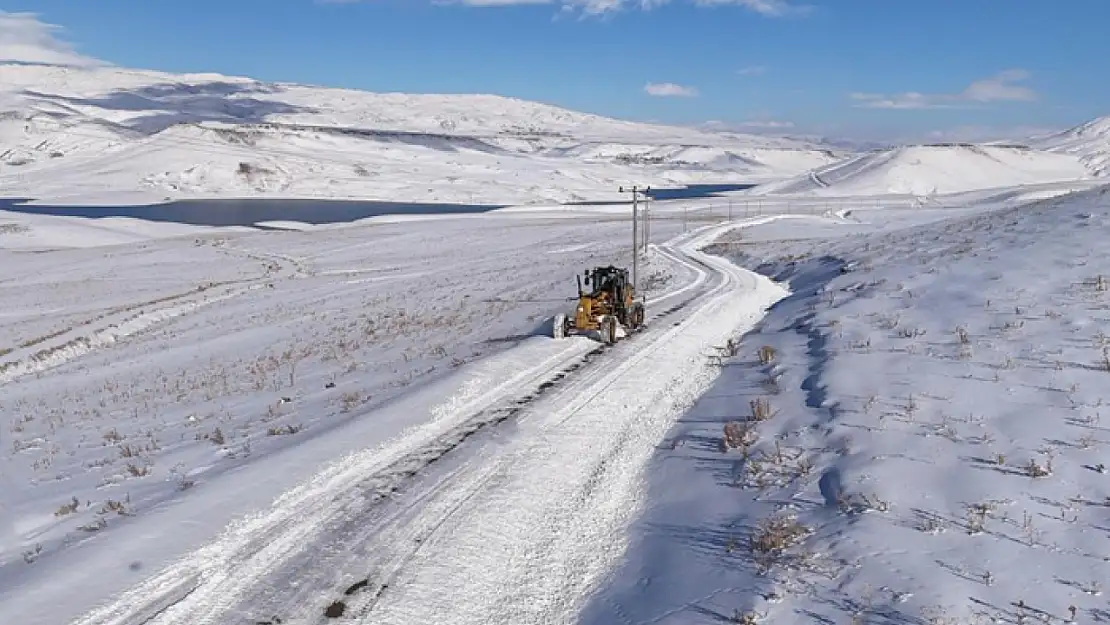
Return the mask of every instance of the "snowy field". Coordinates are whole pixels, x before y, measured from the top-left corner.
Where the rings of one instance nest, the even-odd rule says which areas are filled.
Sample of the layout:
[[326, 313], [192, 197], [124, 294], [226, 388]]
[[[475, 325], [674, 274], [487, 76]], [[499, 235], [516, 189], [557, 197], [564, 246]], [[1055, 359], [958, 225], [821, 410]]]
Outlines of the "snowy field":
[[[436, 221], [414, 228], [401, 221], [307, 232], [233, 233], [193, 229], [195, 235], [42, 253], [0, 252], [0, 380], [4, 385], [6, 478], [17, 484], [17, 498], [4, 500], [14, 514], [15, 536], [48, 545], [80, 527], [102, 524], [101, 504], [113, 497], [135, 511], [162, 499], [175, 484], [202, 483], [208, 470], [225, 470], [237, 456], [261, 455], [379, 404], [414, 381], [446, 371], [542, 331], [551, 313], [566, 307], [578, 267], [627, 260], [628, 251], [608, 241], [628, 225], [605, 216], [572, 222], [514, 218]], [[78, 219], [34, 218], [36, 225], [53, 220], [53, 233], [84, 227]], [[78, 509], [55, 515], [72, 494], [82, 500]], [[43, 507], [43, 501], [60, 498], [58, 506]], [[6, 553], [4, 562], [11, 563], [19, 554]], [[661, 235], [675, 225], [661, 223]]]
[[[204, 74], [182, 75], [108, 67], [70, 68], [0, 63], [0, 197], [94, 206], [209, 197], [342, 198], [511, 205], [485, 214], [383, 216], [323, 227], [281, 219], [249, 227], [212, 228], [120, 218], [90, 220], [0, 212], [0, 622], [24, 625], [301, 625], [331, 623], [585, 624], [714, 623], [948, 625], [1110, 622], [1101, 586], [1110, 576], [1103, 409], [1110, 377], [1110, 258], [1103, 252], [1109, 218], [1107, 119], [1019, 145], [930, 145], [851, 154], [815, 142], [625, 122], [503, 97], [375, 94]], [[766, 182], [704, 199], [652, 203], [651, 249], [640, 265], [649, 324], [611, 348], [584, 337], [549, 339], [552, 314], [568, 311], [577, 273], [592, 265], [631, 264], [628, 205], [565, 205], [622, 199], [618, 185]]]
[[[180, 623], [217, 610], [211, 602], [235, 595], [215, 574], [239, 558], [247, 611], [273, 605], [266, 592], [319, 575], [365, 575], [366, 560], [322, 559], [345, 540], [344, 522], [358, 522], [366, 550], [380, 549], [389, 533], [388, 495], [403, 486], [431, 501], [410, 479], [429, 464], [489, 424], [504, 421], [518, 402], [530, 402], [581, 367], [584, 384], [624, 357], [610, 353], [597, 363], [596, 343], [586, 337], [558, 342], [548, 338], [551, 314], [568, 308], [576, 273], [593, 264], [628, 264], [628, 218], [607, 208], [597, 211], [515, 211], [486, 215], [371, 219], [358, 224], [266, 232], [6, 214], [0, 234], [0, 386], [3, 390], [3, 522], [0, 533], [0, 610], [24, 623], [64, 623], [145, 579], [140, 595], [156, 606], [199, 578], [209, 582]], [[685, 351], [676, 349], [675, 332], [667, 320], [729, 297], [749, 315], [759, 311], [716, 270], [712, 274], [680, 252], [659, 247], [641, 267], [654, 330], [628, 346], [642, 360], [663, 349], [658, 392], [635, 401], [662, 401], [680, 358], [699, 368], [704, 337], [687, 338]], [[123, 596], [121, 611], [97, 613], [88, 622], [128, 622], [150, 614], [151, 604], [136, 605]], [[290, 607], [318, 614], [320, 596], [335, 589], [326, 576]], [[654, 240], [667, 240], [684, 229], [675, 209], [653, 221]], [[532, 410], [544, 428], [575, 442], [551, 408]], [[258, 539], [294, 550], [262, 568]], [[372, 492], [382, 493], [354, 512], [341, 502]], [[297, 554], [311, 544], [310, 563], [329, 562], [328, 568], [307, 570]], [[666, 428], [675, 408], [666, 401], [652, 423]], [[654, 428], [629, 452], [648, 453]], [[482, 475], [503, 465], [467, 462]], [[705, 376], [685, 381], [693, 398]], [[710, 333], [728, 332], [733, 321], [708, 327]], [[53, 600], [59, 586], [67, 588], [66, 601]], [[645, 342], [656, 347], [641, 354], [634, 346]], [[381, 525], [367, 525], [368, 515], [380, 515]], [[260, 579], [263, 571], [286, 577]], [[226, 559], [210, 560], [213, 548]]]
[[856, 214], [868, 227], [777, 222], [736, 232], [713, 249], [790, 287], [790, 292], [720, 365], [722, 376], [671, 432], [651, 463], [646, 512], [633, 526], [629, 556], [584, 612], [583, 623], [887, 623], [892, 624], [1087, 623], [1110, 622], [1110, 606], [1102, 592], [1110, 576], [1110, 536], [1105, 511], [1110, 494], [1106, 473], [1107, 430], [1100, 420], [1107, 400], [1110, 369], [1110, 262], [1103, 244], [1110, 221], [1110, 193], [1104, 188], [1022, 206], [1002, 208], [889, 231], [878, 212]]
[[629, 261], [627, 207], [526, 207], [478, 215], [378, 218], [336, 227], [289, 224], [277, 232], [4, 214], [0, 231], [0, 405], [4, 419], [0, 609], [22, 623], [183, 625], [203, 622], [364, 623], [736, 622], [1017, 623], [1110, 619], [1098, 584], [1107, 577], [1101, 413], [1109, 343], [1100, 330], [1110, 275], [1098, 250], [1110, 205], [1102, 187], [1076, 193], [1065, 183], [939, 198], [729, 197], [654, 204], [653, 247], [644, 271], [649, 297], [649, 330], [608, 351], [585, 337], [556, 342], [544, 337], [584, 265]]

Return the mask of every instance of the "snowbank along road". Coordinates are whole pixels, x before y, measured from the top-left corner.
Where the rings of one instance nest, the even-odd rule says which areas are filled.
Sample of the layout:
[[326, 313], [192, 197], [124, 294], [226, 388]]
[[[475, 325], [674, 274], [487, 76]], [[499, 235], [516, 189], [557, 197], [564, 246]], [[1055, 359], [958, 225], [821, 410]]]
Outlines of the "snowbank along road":
[[638, 511], [642, 468], [676, 416], [705, 390], [717, 374], [712, 361], [714, 349], [747, 329], [785, 292], [770, 281], [699, 250], [721, 227], [681, 236], [654, 252], [688, 269], [696, 278], [654, 299], [646, 329], [609, 349], [581, 336], [559, 341], [540, 338], [476, 365], [472, 385], [442, 405], [426, 424], [408, 431], [385, 446], [350, 455], [276, 501], [268, 511], [235, 524], [213, 543], [155, 574], [77, 621], [81, 625], [188, 625], [250, 623], [556, 623], [573, 621], [584, 596], [622, 552], [625, 524]]

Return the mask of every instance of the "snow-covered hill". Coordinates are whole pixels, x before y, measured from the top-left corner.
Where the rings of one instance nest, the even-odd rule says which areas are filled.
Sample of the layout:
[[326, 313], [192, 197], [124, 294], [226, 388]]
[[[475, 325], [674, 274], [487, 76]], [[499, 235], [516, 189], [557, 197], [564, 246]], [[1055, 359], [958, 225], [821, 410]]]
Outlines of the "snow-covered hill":
[[1031, 143], [1037, 147], [1055, 152], [1078, 156], [1091, 172], [1097, 176], [1110, 176], [1110, 116], [1093, 120], [1064, 132], [1037, 138]]
[[1099, 421], [1109, 399], [1110, 343], [1104, 325], [1110, 302], [1109, 254], [1103, 242], [1110, 217], [1110, 189], [1103, 189], [889, 232], [859, 233], [859, 228], [882, 227], [883, 211], [850, 216], [858, 225], [796, 221], [753, 226], [715, 249], [790, 286], [792, 295], [774, 305], [757, 330], [736, 343], [735, 358], [722, 358], [722, 376], [660, 446], [652, 466], [647, 512], [636, 524], [625, 564], [596, 595], [578, 623], [695, 623], [952, 625], [1110, 622], [1104, 588], [1110, 578], [1106, 425]]
[[1075, 155], [1052, 153], [1021, 146], [958, 144], [916, 145], [864, 153], [834, 164], [801, 174], [791, 179], [767, 185], [752, 191], [758, 194], [790, 194], [805, 193], [834, 196], [862, 196], [896, 194], [923, 196], [1078, 180], [1089, 178], [1089, 172]]
[[211, 74], [181, 75], [106, 67], [79, 68], [0, 63], [0, 187], [4, 195], [54, 199], [100, 200], [141, 190], [151, 198], [216, 196], [355, 197], [373, 199], [499, 203], [527, 203], [611, 198], [617, 185], [638, 182], [659, 186], [698, 182], [745, 182], [783, 178], [839, 160], [844, 155], [807, 141], [627, 122], [500, 96], [382, 94], [251, 80]]

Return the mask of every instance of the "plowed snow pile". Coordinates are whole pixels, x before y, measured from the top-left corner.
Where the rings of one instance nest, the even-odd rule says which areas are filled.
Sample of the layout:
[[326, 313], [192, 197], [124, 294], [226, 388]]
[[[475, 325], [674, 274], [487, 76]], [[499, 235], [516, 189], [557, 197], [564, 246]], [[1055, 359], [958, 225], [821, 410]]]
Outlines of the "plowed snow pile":
[[1053, 153], [1026, 148], [979, 145], [946, 145], [942, 146], [908, 146], [860, 155], [791, 179], [752, 190], [758, 194], [812, 194], [828, 196], [865, 196], [891, 194], [924, 196], [1083, 179], [1089, 177], [1089, 171], [1075, 155]]
[[779, 625], [826, 623], [941, 624], [1094, 623], [1110, 621], [1110, 607], [1103, 593], [1110, 577], [1110, 478], [1107, 474], [1110, 434], [1101, 419], [1110, 397], [1110, 249], [1104, 244], [1110, 224], [1110, 191], [1104, 189], [892, 233], [818, 241], [771, 241], [754, 229], [721, 251], [790, 285], [794, 293], [773, 308], [759, 329], [745, 337], [735, 358], [723, 363], [723, 375], [660, 447], [650, 487], [651, 508], [640, 522], [625, 566], [588, 608], [582, 623], [772, 623]]

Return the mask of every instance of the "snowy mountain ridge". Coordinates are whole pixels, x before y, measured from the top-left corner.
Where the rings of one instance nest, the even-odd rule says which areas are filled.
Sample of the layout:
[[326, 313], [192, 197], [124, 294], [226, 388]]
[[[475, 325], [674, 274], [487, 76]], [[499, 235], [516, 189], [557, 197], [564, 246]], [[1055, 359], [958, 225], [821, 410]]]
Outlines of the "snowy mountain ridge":
[[144, 127], [142, 120], [155, 113], [180, 113], [180, 121], [272, 122], [276, 123], [413, 132], [487, 136], [514, 134], [548, 136], [564, 134], [578, 138], [607, 139], [661, 139], [709, 144], [743, 142], [752, 147], [787, 149], [823, 149], [816, 143], [753, 135], [708, 132], [680, 127], [619, 120], [511, 97], [486, 94], [430, 94], [380, 93], [279, 82], [263, 82], [248, 78], [208, 73], [180, 74], [109, 67], [79, 68], [0, 63], [0, 83], [10, 86], [3, 96], [23, 96], [37, 111], [81, 111], [125, 126]]
[[11, 194], [40, 198], [109, 198], [121, 192], [146, 193], [150, 198], [276, 195], [287, 197], [351, 197], [411, 201], [446, 201], [522, 203], [608, 199], [618, 185], [636, 181], [663, 187], [699, 182], [759, 181], [784, 177], [839, 160], [845, 153], [814, 142], [623, 121], [518, 99], [492, 95], [425, 95], [382, 93], [266, 82], [214, 74], [179, 74], [98, 66], [78, 67], [0, 63], [0, 184]]

